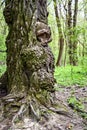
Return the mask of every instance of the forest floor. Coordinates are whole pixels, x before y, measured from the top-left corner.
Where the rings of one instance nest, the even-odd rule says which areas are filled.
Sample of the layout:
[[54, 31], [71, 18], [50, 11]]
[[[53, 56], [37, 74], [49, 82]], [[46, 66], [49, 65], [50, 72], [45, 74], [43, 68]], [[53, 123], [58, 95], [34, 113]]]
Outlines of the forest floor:
[[21, 121], [16, 124], [13, 128], [11, 127], [10, 126], [11, 121], [7, 119], [3, 120], [0, 124], [0, 130], [87, 130], [87, 119], [82, 118], [80, 114], [81, 113], [74, 110], [70, 107], [69, 106], [67, 102], [67, 100], [71, 95], [72, 92], [74, 97], [75, 96], [79, 101], [81, 100], [85, 107], [84, 109], [87, 113], [87, 87], [81, 88], [79, 86], [63, 87], [61, 87], [60, 85], [59, 90], [58, 89], [55, 93], [55, 99], [58, 104], [61, 104], [61, 108], [60, 106], [59, 110], [62, 110], [62, 106], [66, 108], [67, 108], [67, 110], [70, 114], [71, 116], [63, 114], [57, 114], [52, 112], [49, 116], [49, 119], [47, 120], [41, 121], [43, 122], [38, 122], [33, 119], [26, 118], [25, 117], [21, 123]]

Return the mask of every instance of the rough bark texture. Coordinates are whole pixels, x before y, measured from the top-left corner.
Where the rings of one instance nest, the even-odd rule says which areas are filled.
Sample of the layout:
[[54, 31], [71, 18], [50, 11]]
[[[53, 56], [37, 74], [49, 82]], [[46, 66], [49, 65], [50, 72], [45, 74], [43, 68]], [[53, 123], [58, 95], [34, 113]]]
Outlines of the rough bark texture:
[[[29, 108], [29, 113], [34, 113], [33, 114], [37, 119], [42, 114], [37, 112], [41, 110], [41, 104], [45, 106], [47, 106], [51, 105], [50, 93], [54, 91], [54, 82], [55, 82], [53, 74], [54, 74], [54, 57], [49, 47], [48, 48], [48, 44], [51, 40], [51, 33], [50, 28], [47, 24], [47, 1], [45, 0], [36, 0], [38, 1], [30, 0], [24, 0], [18, 1], [20, 0], [15, 0], [9, 1], [11, 0], [6, 0], [5, 5], [4, 14], [5, 20], [9, 28], [9, 32], [6, 40], [7, 54], [7, 67], [6, 78], [7, 88], [9, 95], [1, 100], [6, 103], [4, 105], [4, 110], [6, 113], [5, 117], [10, 115], [11, 119], [14, 114], [14, 113], [18, 111], [19, 107], [21, 110], [21, 114], [25, 108]], [[25, 104], [23, 108], [21, 108], [22, 104]], [[15, 119], [11, 120], [14, 122]]]
[[39, 21], [47, 24], [47, 14], [48, 16], [47, 7], [47, 0], [37, 0], [37, 21]]

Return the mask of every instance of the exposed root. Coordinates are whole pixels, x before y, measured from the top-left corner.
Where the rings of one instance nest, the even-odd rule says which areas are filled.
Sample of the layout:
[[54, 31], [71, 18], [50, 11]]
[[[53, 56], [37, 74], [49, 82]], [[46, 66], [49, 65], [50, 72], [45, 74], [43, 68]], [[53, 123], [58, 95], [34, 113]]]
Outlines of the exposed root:
[[55, 113], [66, 116], [71, 118], [73, 115], [66, 111], [58, 110], [52, 107], [47, 109], [49, 109], [49, 110]]
[[15, 100], [15, 98], [18, 102], [18, 100], [22, 100], [25, 96], [25, 94], [23, 93], [20, 93], [16, 94], [9, 94], [6, 96], [1, 99], [3, 100], [7, 100], [5, 101], [9, 100], [8, 101], [11, 99]]
[[30, 112], [33, 113], [34, 117], [38, 120], [40, 120], [40, 117], [39, 116], [34, 109], [34, 108], [31, 102], [29, 104]]
[[[4, 103], [4, 108], [6, 115], [5, 113], [5, 117], [10, 119], [11, 121], [10, 129], [15, 130], [20, 127], [20, 123], [21, 124], [26, 124], [25, 121], [27, 118], [29, 122], [27, 122], [27, 125], [29, 123], [30, 123], [29, 125], [25, 126], [24, 126], [26, 130], [29, 126], [30, 129], [31, 125], [33, 125], [32, 128], [34, 125], [34, 129], [36, 127], [41, 127], [42, 124], [44, 126], [42, 127], [46, 127], [44, 125], [46, 124], [50, 126], [49, 124], [50, 118], [53, 115], [51, 114], [55, 115], [59, 114], [70, 118], [71, 116], [72, 118], [72, 115], [64, 109], [65, 110], [59, 110], [56, 108], [54, 108], [58, 106], [56, 105], [55, 104], [55, 99], [53, 103], [53, 101], [54, 96], [51, 95], [51, 99], [48, 98], [46, 98], [50, 96], [45, 94], [46, 96], [44, 100], [44, 95], [41, 95], [40, 98], [37, 94], [37, 96], [32, 94], [33, 95], [26, 95], [22, 93], [21, 95], [20, 93], [16, 95], [14, 94], [10, 94], [5, 97], [2, 98], [2, 102]], [[38, 126], [35, 126], [35, 122], [36, 124]], [[53, 100], [51, 101], [49, 100]], [[21, 126], [22, 128], [23, 126]], [[58, 125], [57, 127], [59, 127]]]
[[21, 119], [22, 121], [23, 117], [23, 113], [26, 111], [24, 103], [20, 108], [16, 115], [13, 117], [12, 122], [13, 127], [14, 126], [16, 119]]

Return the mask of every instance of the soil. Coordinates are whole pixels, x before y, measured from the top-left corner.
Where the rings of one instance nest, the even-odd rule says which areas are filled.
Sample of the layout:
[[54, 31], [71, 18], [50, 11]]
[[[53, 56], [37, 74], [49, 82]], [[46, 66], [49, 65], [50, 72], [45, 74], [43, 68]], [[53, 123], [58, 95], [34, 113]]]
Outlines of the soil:
[[72, 92], [73, 94], [76, 98], [76, 99], [81, 100], [85, 107], [85, 111], [87, 112], [87, 85], [86, 87], [82, 87], [82, 88], [77, 85], [74, 86], [68, 87], [58, 87], [58, 89], [55, 93], [55, 99], [58, 104], [61, 104], [61, 108], [60, 106], [59, 111], [63, 111], [62, 107], [63, 108], [67, 108], [67, 112], [71, 115], [66, 114], [68, 115], [61, 113], [63, 114], [59, 113], [59, 114], [53, 112], [49, 114], [47, 118], [42, 119], [42, 121], [37, 121], [34, 119], [27, 117], [26, 117], [20, 121], [19, 120], [16, 124], [12, 124], [12, 121], [8, 119], [4, 119], [4, 120], [0, 122], [0, 130], [87, 130], [87, 119], [82, 118], [79, 112], [78, 112], [74, 110], [70, 107], [69, 106], [67, 102], [67, 100], [71, 95]]

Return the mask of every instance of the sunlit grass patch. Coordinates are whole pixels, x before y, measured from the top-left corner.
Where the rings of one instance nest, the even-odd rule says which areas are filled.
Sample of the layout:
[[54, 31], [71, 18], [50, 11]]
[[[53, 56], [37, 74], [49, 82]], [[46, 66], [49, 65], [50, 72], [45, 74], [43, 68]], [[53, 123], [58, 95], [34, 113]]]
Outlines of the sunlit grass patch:
[[87, 67], [86, 66], [82, 67], [84, 66], [67, 66], [65, 67], [56, 67], [55, 70], [55, 77], [57, 81], [57, 83], [63, 86], [69, 86], [73, 85], [86, 86], [87, 84]]

